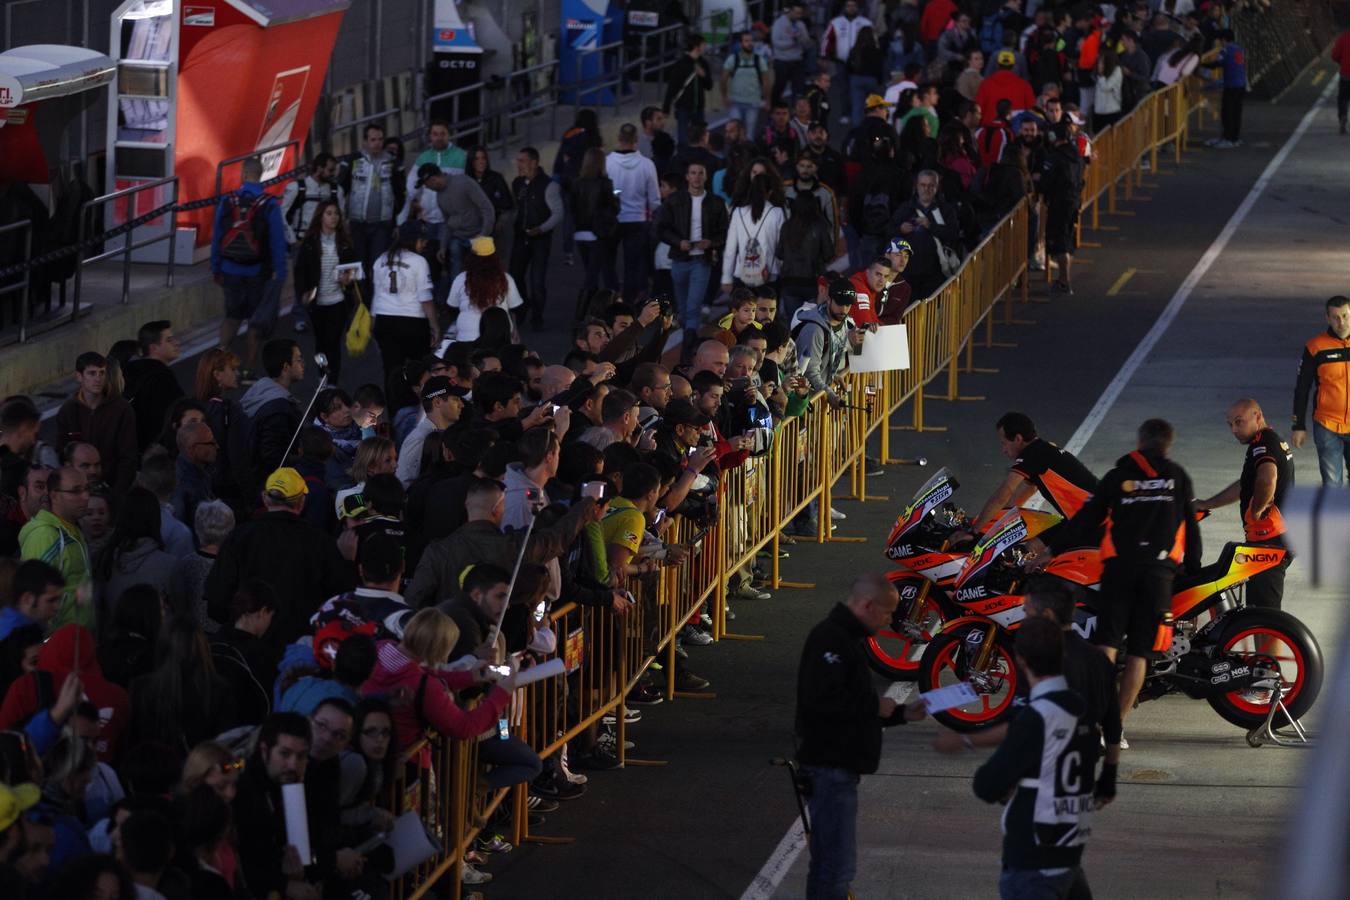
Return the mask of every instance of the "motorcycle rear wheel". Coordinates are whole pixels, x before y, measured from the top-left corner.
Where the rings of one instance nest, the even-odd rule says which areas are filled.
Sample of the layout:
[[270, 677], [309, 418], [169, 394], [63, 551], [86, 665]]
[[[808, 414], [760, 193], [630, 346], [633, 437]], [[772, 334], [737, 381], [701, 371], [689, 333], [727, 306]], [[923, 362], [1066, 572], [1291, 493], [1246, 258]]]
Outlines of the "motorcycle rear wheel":
[[[1010, 718], [1015, 709], [1012, 702], [1017, 690], [1018, 676], [1011, 643], [1006, 633], [999, 629], [994, 639], [997, 643], [991, 657], [988, 674], [999, 686], [993, 694], [982, 693], [973, 703], [932, 714], [934, 720], [957, 732], [969, 732], [983, 729]], [[917, 688], [922, 693], [969, 679], [965, 658], [965, 638], [972, 630], [983, 629], [983, 625], [970, 624], [937, 634], [926, 648], [920, 663]]]
[[[1215, 642], [1226, 652], [1273, 657], [1279, 665], [1285, 692], [1283, 702], [1294, 719], [1299, 719], [1310, 710], [1318, 696], [1324, 675], [1324, 665], [1319, 645], [1309, 629], [1298, 618], [1279, 610], [1249, 607], [1232, 614], [1223, 624]], [[1239, 727], [1250, 730], [1265, 723], [1271, 700], [1271, 691], [1248, 688], [1208, 698], [1208, 702], [1223, 719]], [[1276, 728], [1288, 725], [1288, 717], [1278, 712], [1271, 723]]]
[[925, 581], [920, 575], [889, 576], [902, 598], [891, 624], [866, 641], [866, 657], [871, 668], [884, 677], [900, 681], [912, 681], [917, 678], [922, 654], [932, 634], [941, 628], [944, 618], [936, 594], [937, 588], [931, 586], [923, 601], [924, 607], [918, 625], [924, 637], [917, 639], [909, 637], [900, 627], [917, 598], [917, 592], [906, 599], [904, 594], [911, 589], [920, 591]]

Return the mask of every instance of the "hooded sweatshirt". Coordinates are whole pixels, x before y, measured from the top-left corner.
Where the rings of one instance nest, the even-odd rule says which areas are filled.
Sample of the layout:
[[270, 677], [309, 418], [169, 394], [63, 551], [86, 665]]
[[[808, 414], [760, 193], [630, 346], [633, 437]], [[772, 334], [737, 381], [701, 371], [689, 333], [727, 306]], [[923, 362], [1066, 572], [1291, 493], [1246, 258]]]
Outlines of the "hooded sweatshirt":
[[833, 377], [844, 370], [848, 345], [847, 336], [850, 321], [846, 318], [838, 325], [831, 324], [828, 317], [825, 303], [801, 312], [794, 328], [796, 348], [802, 374], [809, 381], [812, 391], [828, 390]]
[[[507, 466], [503, 479], [505, 487], [504, 510], [501, 524], [503, 528], [526, 528], [533, 517], [533, 512], [529, 496], [529, 491], [537, 491], [539, 499], [543, 506], [547, 506], [551, 501], [544, 486], [536, 484], [525, 472], [521, 463], [512, 463]], [[556, 601], [561, 595], [561, 570], [558, 558], [553, 556], [544, 563], [549, 573], [549, 588], [547, 596], [550, 601]]]
[[[68, 674], [77, 670], [82, 683], [85, 697], [99, 709], [101, 730], [96, 747], [100, 761], [115, 764], [121, 752], [123, 737], [130, 722], [128, 695], [123, 689], [105, 679], [97, 661], [93, 637], [87, 629], [74, 624], [66, 624], [55, 631], [39, 651], [37, 670], [50, 674], [53, 702]], [[9, 730], [25, 720], [29, 720], [24, 729], [41, 753], [59, 736], [59, 729], [51, 720], [47, 710], [42, 708], [36, 675], [27, 675], [13, 683], [0, 706], [0, 730]]]
[[619, 223], [647, 222], [661, 203], [656, 167], [654, 163], [634, 150], [617, 150], [608, 154], [606, 160], [606, 173], [619, 193], [620, 207], [618, 218]]
[[300, 423], [302, 414], [298, 404], [288, 390], [269, 377], [258, 380], [241, 398], [241, 406], [250, 420], [246, 430], [250, 447], [250, 467], [254, 476], [260, 480], [282, 463], [286, 448]]
[[22, 613], [13, 606], [5, 606], [0, 609], [0, 641], [4, 641], [16, 629], [37, 623], [32, 619]]
[[109, 578], [101, 584], [98, 592], [101, 615], [107, 615], [110, 621], [122, 594], [131, 587], [142, 583], [153, 585], [165, 596], [169, 594], [178, 559], [167, 552], [152, 538], [142, 537], [130, 549], [115, 554]]
[[411, 745], [428, 726], [453, 739], [465, 740], [474, 738], [491, 728], [510, 701], [510, 693], [499, 687], [493, 687], [472, 710], [467, 711], [458, 704], [452, 691], [466, 689], [474, 684], [469, 671], [448, 672], [424, 666], [405, 653], [398, 643], [386, 641], [380, 643], [375, 670], [362, 688], [363, 695], [391, 695], [402, 688], [414, 700], [394, 709], [393, 722], [400, 752]]

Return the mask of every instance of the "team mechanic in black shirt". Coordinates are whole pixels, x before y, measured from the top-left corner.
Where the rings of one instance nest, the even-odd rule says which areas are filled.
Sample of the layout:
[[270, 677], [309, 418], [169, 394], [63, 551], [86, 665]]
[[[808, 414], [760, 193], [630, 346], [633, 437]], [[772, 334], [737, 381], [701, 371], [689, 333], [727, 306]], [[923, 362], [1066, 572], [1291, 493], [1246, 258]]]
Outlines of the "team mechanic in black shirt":
[[[1284, 539], [1285, 525], [1279, 508], [1285, 493], [1294, 483], [1293, 451], [1266, 422], [1259, 404], [1254, 399], [1244, 398], [1235, 402], [1227, 411], [1227, 422], [1234, 437], [1247, 447], [1239, 479], [1212, 497], [1195, 503], [1197, 509], [1210, 510], [1238, 502], [1246, 544], [1286, 548]], [[1246, 600], [1249, 605], [1277, 609], [1281, 607], [1285, 573], [1292, 561], [1292, 554], [1287, 554], [1280, 566], [1265, 570], [1251, 577], [1246, 583]]]
[[796, 758], [809, 785], [810, 855], [806, 895], [809, 900], [845, 900], [856, 871], [857, 790], [861, 775], [875, 773], [880, 761], [882, 728], [925, 717], [921, 701], [899, 707], [894, 700], [877, 694], [864, 649], [865, 640], [890, 623], [900, 599], [894, 586], [881, 574], [871, 573], [860, 576], [853, 584], [846, 602], [836, 604], [825, 619], [812, 629], [803, 648], [798, 670], [795, 730], [798, 742]]
[[1173, 581], [1180, 565], [1190, 574], [1200, 569], [1201, 540], [1192, 505], [1193, 487], [1187, 472], [1166, 457], [1175, 436], [1172, 424], [1160, 419], [1148, 419], [1138, 429], [1137, 450], [1120, 458], [1079, 512], [1044, 544], [1034, 538], [1027, 547], [1034, 562], [1048, 561], [1048, 557], [1074, 547], [1092, 546], [1105, 524], [1106, 532], [1100, 543], [1103, 562], [1097, 641], [1113, 663], [1123, 641], [1127, 659], [1119, 687], [1119, 706], [1122, 719], [1131, 711], [1145, 677], [1150, 654], [1167, 650], [1171, 642], [1170, 609]]
[[1008, 412], [997, 421], [996, 427], [1001, 453], [1014, 462], [1007, 477], [986, 503], [975, 520], [977, 531], [998, 519], [1004, 509], [1022, 505], [1037, 491], [1057, 513], [1066, 519], [1072, 518], [1097, 488], [1098, 480], [1075, 456], [1038, 435], [1033, 420], [1020, 412]]

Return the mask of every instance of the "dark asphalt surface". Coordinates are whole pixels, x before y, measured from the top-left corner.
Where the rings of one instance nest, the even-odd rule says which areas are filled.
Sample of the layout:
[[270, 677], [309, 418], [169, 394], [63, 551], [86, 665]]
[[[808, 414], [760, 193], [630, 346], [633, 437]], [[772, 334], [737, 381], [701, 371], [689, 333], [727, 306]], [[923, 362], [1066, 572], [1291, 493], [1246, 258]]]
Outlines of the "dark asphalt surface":
[[[996, 340], [1017, 342], [1015, 348], [976, 349], [975, 364], [999, 372], [961, 376], [961, 394], [984, 396], [982, 402], [926, 402], [926, 421], [947, 431], [893, 432], [893, 454], [928, 457], [929, 469], [889, 467], [884, 477], [868, 479], [869, 494], [890, 496], [887, 502], [834, 502], [848, 517], [835, 534], [867, 537], [867, 544], [793, 545], [781, 577], [818, 584], [814, 590], [779, 590], [770, 601], [734, 601], [736, 631], [766, 638], [689, 648], [691, 670], [711, 679], [716, 700], [678, 700], [643, 710], [643, 721], [629, 729], [635, 758], [668, 760], [669, 765], [591, 774], [587, 794], [548, 815], [539, 835], [576, 838], [572, 845], [528, 845], [490, 863], [496, 881], [480, 889], [493, 897], [709, 898], [740, 897], [797, 814], [785, 771], [768, 765], [769, 758], [790, 754], [795, 674], [800, 643], [860, 570], [886, 568], [881, 544], [901, 506], [936, 466], [950, 465], [962, 480], [958, 500], [973, 511], [1006, 472], [992, 432], [995, 419], [1010, 408], [1030, 413], [1044, 437], [1065, 442], [1303, 114], [1315, 93], [1306, 78], [1278, 104], [1248, 102], [1244, 130], [1247, 146], [1230, 152], [1207, 150], [1200, 144], [1216, 127], [1192, 132], [1192, 148], [1179, 167], [1165, 154], [1158, 173], [1145, 173], [1143, 189], [1097, 232], [1084, 231], [1084, 240], [1103, 245], [1082, 249], [1074, 273], [1076, 296], [1046, 302], [1044, 281], [1032, 280], [1033, 303], [1017, 306], [1016, 316], [1036, 325], [995, 328]], [[551, 281], [557, 290], [543, 332], [527, 332], [526, 341], [554, 362], [564, 353], [578, 269], [563, 267], [556, 251]], [[370, 354], [345, 364], [343, 383], [349, 389], [379, 376], [373, 341]], [[197, 357], [189, 354], [175, 367], [188, 390]], [[1126, 269], [1138, 270], [1116, 297], [1104, 293]], [[910, 422], [908, 405], [895, 416], [896, 425]], [[311, 371], [303, 388], [312, 389], [317, 374]], [[914, 877], [940, 877], [940, 872], [914, 872]], [[291, 333], [287, 319], [277, 333]]]

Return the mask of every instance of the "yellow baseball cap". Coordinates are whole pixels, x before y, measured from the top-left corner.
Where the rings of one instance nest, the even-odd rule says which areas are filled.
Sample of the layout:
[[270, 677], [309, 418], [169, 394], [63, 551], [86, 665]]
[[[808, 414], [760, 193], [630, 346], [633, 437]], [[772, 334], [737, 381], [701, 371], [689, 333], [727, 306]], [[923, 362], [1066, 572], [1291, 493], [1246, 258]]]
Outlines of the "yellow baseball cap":
[[871, 94], [867, 96], [865, 103], [865, 109], [870, 111], [879, 108], [889, 108], [895, 105], [889, 102], [881, 94]]
[[14, 824], [24, 812], [36, 805], [41, 797], [41, 791], [37, 786], [31, 783], [27, 783], [11, 786], [0, 783], [0, 831], [4, 831]]
[[1003, 67], [1011, 67], [1015, 65], [1016, 61], [1015, 54], [1010, 50], [1005, 49], [998, 52], [996, 59], [996, 65]]
[[264, 487], [265, 492], [274, 494], [286, 499], [292, 499], [307, 494], [308, 489], [302, 476], [293, 468], [285, 467], [275, 470], [268, 478]]
[[492, 237], [488, 236], [479, 236], [472, 239], [470, 243], [471, 251], [474, 255], [482, 257], [491, 256], [495, 254], [495, 243]]

